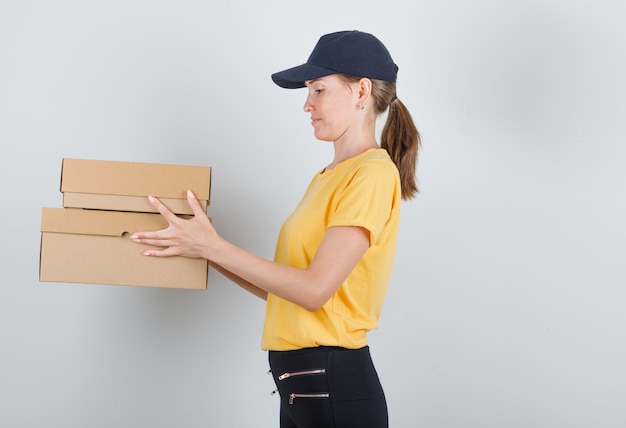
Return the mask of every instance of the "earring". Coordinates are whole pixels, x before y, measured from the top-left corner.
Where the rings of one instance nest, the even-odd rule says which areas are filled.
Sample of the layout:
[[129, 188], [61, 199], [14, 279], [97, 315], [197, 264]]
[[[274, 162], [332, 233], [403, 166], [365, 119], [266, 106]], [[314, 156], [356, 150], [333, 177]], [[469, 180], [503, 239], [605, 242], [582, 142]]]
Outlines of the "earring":
[[364, 106], [363, 103], [359, 103], [360, 110], [364, 110]]

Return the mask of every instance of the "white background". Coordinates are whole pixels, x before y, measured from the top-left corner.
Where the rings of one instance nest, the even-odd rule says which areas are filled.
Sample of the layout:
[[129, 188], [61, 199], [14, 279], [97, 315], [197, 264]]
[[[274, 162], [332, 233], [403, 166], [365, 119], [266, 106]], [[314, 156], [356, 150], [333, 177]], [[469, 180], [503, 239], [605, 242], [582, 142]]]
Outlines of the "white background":
[[185, 291], [38, 282], [41, 207], [60, 207], [59, 178], [62, 157], [204, 165], [213, 166], [212, 204], [208, 210], [222, 236], [255, 253], [271, 259], [279, 226], [300, 198], [313, 173], [331, 160], [332, 146], [314, 139], [307, 115], [301, 112], [306, 92], [280, 89], [271, 82], [270, 73], [304, 62], [321, 34], [354, 28], [376, 34], [388, 47], [399, 66], [398, 94], [412, 113], [424, 139], [418, 171], [421, 194], [404, 205], [397, 261], [379, 329], [370, 334], [370, 345], [387, 394], [392, 428], [577, 428], [626, 426], [626, 274], [624, 173], [626, 100], [625, 9], [623, 1], [494, 0], [294, 2], [290, 1], [40, 0], [0, 1], [0, 121], [3, 249], [0, 291], [0, 427], [277, 427], [278, 402], [259, 343], [265, 305], [211, 271], [208, 291]]

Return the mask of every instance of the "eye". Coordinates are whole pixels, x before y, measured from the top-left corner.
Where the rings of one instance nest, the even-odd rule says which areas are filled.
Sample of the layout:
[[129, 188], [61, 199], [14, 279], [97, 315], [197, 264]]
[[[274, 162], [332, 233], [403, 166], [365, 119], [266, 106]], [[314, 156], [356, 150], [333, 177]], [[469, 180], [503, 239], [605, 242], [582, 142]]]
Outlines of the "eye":
[[314, 89], [314, 93], [319, 94], [323, 92], [323, 89]]

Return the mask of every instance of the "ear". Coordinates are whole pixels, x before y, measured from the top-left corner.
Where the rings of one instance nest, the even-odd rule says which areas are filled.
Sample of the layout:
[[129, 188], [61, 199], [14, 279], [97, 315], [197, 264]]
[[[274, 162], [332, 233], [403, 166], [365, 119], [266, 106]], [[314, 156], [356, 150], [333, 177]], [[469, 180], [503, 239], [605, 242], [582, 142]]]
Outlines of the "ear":
[[371, 94], [372, 88], [372, 83], [370, 79], [368, 78], [363, 78], [359, 80], [358, 85], [359, 92], [358, 93], [359, 97], [358, 101], [361, 103], [366, 104], [366, 103], [369, 98]]

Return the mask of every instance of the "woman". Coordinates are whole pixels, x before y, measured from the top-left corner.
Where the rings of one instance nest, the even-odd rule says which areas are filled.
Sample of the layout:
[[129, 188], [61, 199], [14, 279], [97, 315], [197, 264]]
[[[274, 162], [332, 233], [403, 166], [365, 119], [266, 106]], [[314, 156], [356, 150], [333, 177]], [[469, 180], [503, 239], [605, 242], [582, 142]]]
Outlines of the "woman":
[[[160, 257], [175, 256], [206, 258], [214, 268], [248, 291], [267, 301], [262, 348], [269, 351], [270, 367], [281, 398], [281, 428], [324, 427], [388, 427], [388, 421], [385, 397], [369, 352], [366, 332], [376, 327], [391, 274], [397, 240], [401, 199], [411, 199], [417, 191], [415, 176], [419, 136], [408, 111], [396, 96], [397, 67], [383, 44], [373, 35], [357, 31], [342, 31], [322, 36], [305, 64], [272, 75], [273, 82], [284, 88], [309, 88], [304, 110], [309, 113], [316, 138], [334, 143], [334, 159], [314, 176], [300, 203], [282, 226], [278, 239], [274, 261], [263, 259], [229, 243], [216, 232], [192, 193], [188, 191], [188, 200], [195, 213], [194, 219], [184, 220], [177, 217], [155, 198], [149, 199], [171, 225], [162, 231], [135, 233], [132, 238], [138, 242], [167, 248], [145, 251], [144, 255]], [[375, 135], [376, 118], [389, 109], [379, 147]]]

